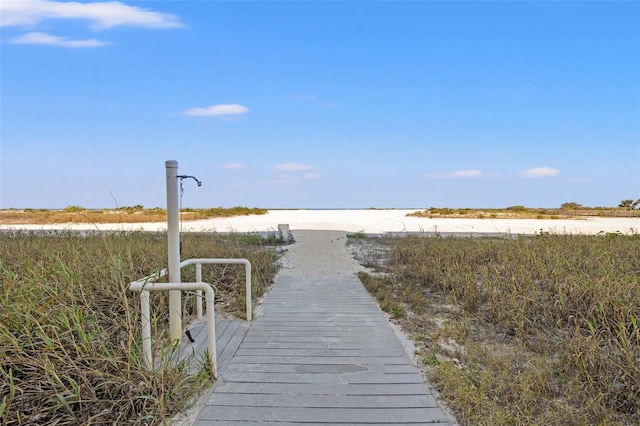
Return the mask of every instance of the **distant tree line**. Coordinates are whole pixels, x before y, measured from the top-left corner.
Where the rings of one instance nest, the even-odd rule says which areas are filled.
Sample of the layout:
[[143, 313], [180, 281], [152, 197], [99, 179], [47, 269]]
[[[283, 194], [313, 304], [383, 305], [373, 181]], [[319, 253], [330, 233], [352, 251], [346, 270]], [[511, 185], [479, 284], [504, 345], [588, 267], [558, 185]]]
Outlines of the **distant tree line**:
[[[640, 207], [640, 199], [635, 200], [631, 199], [627, 199], [620, 201], [617, 207], [628, 210], [633, 210]], [[561, 209], [566, 210], [572, 210], [589, 209], [589, 207], [586, 207], [581, 204], [574, 202], [566, 202], [561, 205]]]
[[623, 208], [629, 210], [633, 210], [640, 206], [640, 199], [634, 201], [631, 199], [625, 199], [627, 200], [622, 200], [618, 205], [619, 208]]

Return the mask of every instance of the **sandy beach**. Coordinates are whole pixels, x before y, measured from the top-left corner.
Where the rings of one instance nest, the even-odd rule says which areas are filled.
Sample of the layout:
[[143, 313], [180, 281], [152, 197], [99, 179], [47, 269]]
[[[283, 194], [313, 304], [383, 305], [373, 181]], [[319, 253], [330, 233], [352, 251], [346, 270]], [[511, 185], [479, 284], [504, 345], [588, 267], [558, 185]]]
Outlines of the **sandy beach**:
[[[316, 230], [358, 232], [373, 234], [415, 232], [450, 234], [518, 234], [529, 235], [544, 232], [575, 234], [592, 234], [616, 232], [626, 234], [637, 233], [640, 229], [640, 218], [601, 218], [563, 219], [511, 219], [431, 218], [408, 217], [407, 214], [418, 210], [388, 209], [390, 210], [270, 210], [264, 215], [243, 216], [182, 222], [182, 232], [263, 232], [277, 230], [279, 224], [288, 224], [291, 230]], [[166, 231], [166, 223], [135, 223], [131, 224], [64, 224], [42, 225], [0, 225], [0, 230], [18, 229], [33, 230], [127, 230]]]

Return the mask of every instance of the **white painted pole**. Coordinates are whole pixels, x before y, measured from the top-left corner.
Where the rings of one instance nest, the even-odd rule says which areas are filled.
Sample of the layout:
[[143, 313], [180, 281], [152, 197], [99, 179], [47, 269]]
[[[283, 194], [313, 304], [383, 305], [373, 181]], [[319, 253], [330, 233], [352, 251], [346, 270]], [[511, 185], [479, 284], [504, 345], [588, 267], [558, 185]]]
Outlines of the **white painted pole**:
[[150, 312], [150, 296], [149, 291], [141, 290], [141, 317], [142, 339], [143, 359], [145, 367], [150, 370], [153, 368], [152, 344], [151, 339], [151, 326], [150, 321], [151, 317]]
[[[168, 235], [168, 281], [174, 283], [181, 283], [180, 264], [179, 220], [179, 185], [177, 176], [178, 172], [178, 162], [174, 160], [168, 160], [165, 162], [166, 172]], [[170, 327], [169, 334], [172, 341], [181, 339], [182, 333], [181, 290], [171, 290], [169, 294], [169, 315]]]
[[252, 321], [252, 281], [251, 264], [247, 261], [245, 264], [245, 277], [246, 299], [246, 321]]
[[[196, 294], [196, 318], [201, 321], [203, 312], [202, 309], [202, 291], [197, 289]], [[202, 263], [196, 263], [196, 282], [202, 282]]]

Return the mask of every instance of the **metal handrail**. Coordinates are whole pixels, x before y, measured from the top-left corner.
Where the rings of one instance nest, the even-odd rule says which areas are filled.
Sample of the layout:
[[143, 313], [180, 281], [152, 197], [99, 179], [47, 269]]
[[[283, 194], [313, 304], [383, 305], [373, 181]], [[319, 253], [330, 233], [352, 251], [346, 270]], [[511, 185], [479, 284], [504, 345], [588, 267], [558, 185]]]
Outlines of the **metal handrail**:
[[214, 378], [217, 378], [217, 361], [214, 306], [214, 292], [211, 285], [203, 282], [189, 283], [167, 283], [141, 282], [140, 280], [131, 283], [129, 288], [133, 291], [140, 291], [141, 295], [141, 317], [143, 360], [146, 368], [153, 369], [152, 343], [151, 338], [150, 291], [190, 290], [205, 291], [206, 304], [207, 310], [207, 329], [208, 349], [211, 362], [211, 366]]
[[179, 263], [179, 269], [191, 265], [196, 265], [196, 282], [190, 283], [155, 283], [157, 279], [167, 276], [169, 272], [166, 268], [155, 272], [146, 277], [130, 283], [129, 290], [141, 292], [141, 314], [143, 357], [144, 364], [150, 370], [153, 366], [151, 336], [149, 291], [196, 290], [196, 311], [197, 319], [202, 319], [202, 291], [205, 291], [205, 298], [207, 310], [207, 336], [213, 374], [217, 378], [217, 364], [214, 306], [214, 292], [211, 284], [202, 282], [202, 264], [245, 264], [246, 314], [247, 321], [252, 321], [251, 276], [251, 263], [245, 259], [227, 259], [201, 258], [199, 259], [189, 259]]
[[[251, 274], [252, 270], [250, 262], [246, 259], [225, 259], [203, 258], [198, 258], [194, 259], [190, 259], [180, 262], [180, 268], [191, 265], [196, 265], [196, 282], [202, 282], [202, 264], [245, 264], [245, 280], [246, 302], [246, 317], [247, 321], [252, 321], [252, 289]], [[196, 305], [196, 314], [198, 319], [202, 319], [202, 297], [201, 292], [198, 291]]]

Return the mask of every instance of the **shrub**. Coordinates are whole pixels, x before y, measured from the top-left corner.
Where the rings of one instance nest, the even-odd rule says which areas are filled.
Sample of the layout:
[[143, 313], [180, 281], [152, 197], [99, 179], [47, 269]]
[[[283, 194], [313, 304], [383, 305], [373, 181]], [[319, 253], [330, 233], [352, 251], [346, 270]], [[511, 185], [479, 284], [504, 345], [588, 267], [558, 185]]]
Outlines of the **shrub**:
[[82, 212], [86, 210], [85, 208], [80, 206], [71, 205], [66, 207], [63, 210], [63, 212], [68, 213], [73, 213]]

